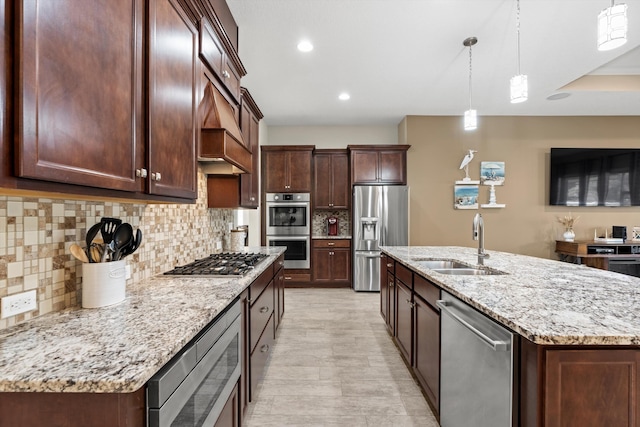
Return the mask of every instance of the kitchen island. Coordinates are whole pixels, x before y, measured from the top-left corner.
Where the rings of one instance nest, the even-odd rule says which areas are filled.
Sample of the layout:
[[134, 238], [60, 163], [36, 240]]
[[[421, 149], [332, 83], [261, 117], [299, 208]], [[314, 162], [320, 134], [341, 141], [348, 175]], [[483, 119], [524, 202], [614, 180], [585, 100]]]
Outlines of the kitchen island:
[[284, 248], [250, 248], [246, 250], [269, 255], [244, 277], [216, 278], [159, 275], [127, 286], [125, 302], [96, 309], [73, 308], [39, 317], [0, 332], [0, 413], [10, 413], [6, 403], [10, 397], [29, 394], [54, 394], [62, 401], [65, 395], [85, 396], [92, 401], [94, 396], [111, 396], [116, 400], [134, 400], [144, 408], [144, 392], [147, 381], [246, 290], [264, 271], [271, 270], [274, 263], [284, 253]]
[[[638, 426], [638, 419], [640, 379], [638, 373], [640, 358], [640, 279], [606, 271], [544, 259], [506, 253], [490, 251], [484, 267], [477, 266], [477, 249], [458, 247], [383, 247], [382, 252], [395, 261], [396, 274], [405, 282], [396, 288], [413, 290], [412, 286], [425, 279], [439, 291], [445, 291], [517, 334], [514, 352], [514, 426], [558, 426], [562, 425], [599, 426]], [[471, 266], [493, 270], [496, 275], [454, 275], [438, 273], [420, 262], [427, 259], [456, 260]], [[402, 317], [406, 309], [397, 304], [395, 332], [402, 339]], [[404, 356], [408, 365], [421, 358]], [[407, 277], [404, 270], [412, 272], [412, 279]], [[414, 291], [409, 297], [417, 298]]]

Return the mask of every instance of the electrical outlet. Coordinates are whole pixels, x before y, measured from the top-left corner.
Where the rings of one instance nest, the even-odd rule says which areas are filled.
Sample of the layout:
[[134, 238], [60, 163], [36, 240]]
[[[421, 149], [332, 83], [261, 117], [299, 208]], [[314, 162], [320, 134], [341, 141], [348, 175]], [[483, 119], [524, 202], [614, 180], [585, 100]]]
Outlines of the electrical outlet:
[[36, 294], [36, 289], [22, 293], [16, 294], [1, 298], [1, 314], [0, 318], [4, 318], [37, 309]]

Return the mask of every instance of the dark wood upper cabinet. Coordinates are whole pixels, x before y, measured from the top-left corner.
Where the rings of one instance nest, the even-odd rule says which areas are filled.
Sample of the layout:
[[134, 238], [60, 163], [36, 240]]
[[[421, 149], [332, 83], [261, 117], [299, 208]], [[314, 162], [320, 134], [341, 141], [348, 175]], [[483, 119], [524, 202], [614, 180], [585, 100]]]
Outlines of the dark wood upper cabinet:
[[285, 192], [311, 192], [312, 151], [314, 146], [262, 146], [262, 156], [264, 192], [270, 193]]
[[15, 81], [16, 99], [15, 112], [17, 119], [16, 175], [21, 177], [135, 192], [143, 190], [144, 181], [136, 178], [136, 169], [140, 170], [144, 165], [142, 77], [143, 63], [142, 33], [144, 12], [142, 0], [112, 0], [105, 2], [77, 0], [16, 1], [16, 63], [18, 67]]
[[246, 88], [242, 88], [241, 93], [240, 116], [240, 126], [245, 141], [252, 153], [252, 162], [251, 173], [240, 175], [240, 206], [246, 208], [257, 208], [259, 205], [259, 184], [260, 180], [259, 163], [260, 165], [259, 157], [260, 153], [259, 146], [259, 122], [264, 116]]
[[408, 145], [382, 145], [380, 146], [348, 146], [351, 159], [351, 183], [368, 185], [395, 184], [402, 185], [406, 184], [406, 153], [410, 146]]
[[349, 162], [346, 150], [314, 150], [314, 203], [316, 209], [348, 209], [350, 197], [349, 172]]
[[172, 0], [149, 0], [149, 41], [148, 45], [149, 99], [148, 149], [149, 193], [180, 197], [193, 198], [197, 196], [196, 135], [196, 65], [198, 50], [198, 34], [196, 29], [184, 15], [182, 9]]

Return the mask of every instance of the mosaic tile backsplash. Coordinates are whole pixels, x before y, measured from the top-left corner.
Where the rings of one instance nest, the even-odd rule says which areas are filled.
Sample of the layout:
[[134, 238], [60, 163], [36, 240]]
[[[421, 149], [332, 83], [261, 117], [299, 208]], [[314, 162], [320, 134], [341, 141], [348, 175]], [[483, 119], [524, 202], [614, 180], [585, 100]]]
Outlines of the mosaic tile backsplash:
[[229, 237], [229, 223], [233, 222], [233, 211], [229, 209], [207, 209], [206, 175], [199, 173], [198, 182], [198, 201], [194, 204], [148, 204], [99, 201], [86, 201], [5, 196], [0, 195], [0, 297], [35, 289], [37, 293], [38, 310], [0, 319], [0, 330], [38, 316], [80, 304], [82, 288], [82, 263], [70, 255], [69, 248], [72, 243], [78, 243], [83, 249], [87, 229], [105, 217], [119, 218], [142, 231], [143, 237], [141, 247], [126, 259], [131, 269], [131, 277], [127, 283], [144, 279], [171, 269], [176, 265], [183, 264], [217, 251], [216, 240], [226, 243]]
[[335, 216], [338, 220], [338, 228], [339, 236], [350, 236], [350, 219], [348, 210], [318, 210], [313, 212], [312, 223], [312, 236], [327, 236], [327, 225], [326, 221], [328, 217]]

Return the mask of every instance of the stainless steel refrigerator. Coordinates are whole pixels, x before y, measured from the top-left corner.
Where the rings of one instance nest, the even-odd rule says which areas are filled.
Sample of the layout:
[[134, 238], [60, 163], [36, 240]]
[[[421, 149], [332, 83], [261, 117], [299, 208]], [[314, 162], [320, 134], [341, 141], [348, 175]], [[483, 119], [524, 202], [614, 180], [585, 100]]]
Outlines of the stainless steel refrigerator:
[[405, 186], [353, 186], [353, 217], [353, 243], [353, 290], [358, 291], [380, 291], [380, 246], [408, 246], [409, 202], [409, 188]]

